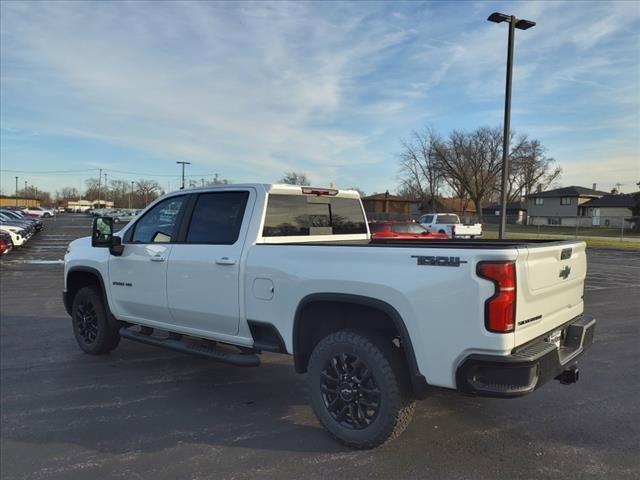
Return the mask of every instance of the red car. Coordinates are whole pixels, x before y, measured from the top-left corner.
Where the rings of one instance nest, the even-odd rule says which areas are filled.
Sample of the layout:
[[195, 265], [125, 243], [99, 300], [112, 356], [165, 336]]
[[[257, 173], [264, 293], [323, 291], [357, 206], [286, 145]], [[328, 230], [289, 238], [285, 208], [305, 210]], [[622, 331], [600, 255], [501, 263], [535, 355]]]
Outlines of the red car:
[[2, 232], [0, 232], [0, 255], [3, 255], [11, 251], [12, 247], [13, 247], [10, 235], [6, 233]]
[[419, 224], [412, 222], [396, 222], [384, 221], [382, 222], [369, 222], [369, 227], [372, 239], [387, 239], [410, 240], [440, 240], [449, 239], [449, 235], [442, 233], [436, 233], [430, 232]]

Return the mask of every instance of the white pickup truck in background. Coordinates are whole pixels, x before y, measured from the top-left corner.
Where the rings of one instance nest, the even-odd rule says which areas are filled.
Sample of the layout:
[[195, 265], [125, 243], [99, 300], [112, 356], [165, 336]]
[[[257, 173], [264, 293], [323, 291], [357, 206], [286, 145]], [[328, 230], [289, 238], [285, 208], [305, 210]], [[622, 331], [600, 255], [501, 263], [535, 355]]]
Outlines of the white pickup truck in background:
[[450, 236], [450, 238], [464, 238], [473, 239], [482, 235], [482, 223], [477, 223], [470, 225], [463, 225], [457, 214], [449, 213], [429, 213], [421, 216], [418, 221], [422, 226], [431, 232], [436, 233], [444, 233]]
[[79, 347], [88, 354], [108, 354], [123, 338], [197, 355], [238, 366], [258, 366], [263, 350], [292, 355], [296, 371], [307, 374], [311, 404], [321, 424], [339, 441], [354, 448], [372, 448], [398, 436], [411, 421], [415, 398], [424, 398], [432, 386], [480, 396], [515, 397], [528, 394], [554, 378], [568, 384], [578, 380], [577, 360], [594, 339], [595, 319], [583, 314], [583, 290], [586, 271], [585, 243], [580, 241], [398, 240], [371, 240], [358, 192], [298, 186], [247, 184], [180, 190], [156, 200], [116, 234], [110, 217], [95, 218], [91, 236], [72, 241], [65, 256], [63, 297]]

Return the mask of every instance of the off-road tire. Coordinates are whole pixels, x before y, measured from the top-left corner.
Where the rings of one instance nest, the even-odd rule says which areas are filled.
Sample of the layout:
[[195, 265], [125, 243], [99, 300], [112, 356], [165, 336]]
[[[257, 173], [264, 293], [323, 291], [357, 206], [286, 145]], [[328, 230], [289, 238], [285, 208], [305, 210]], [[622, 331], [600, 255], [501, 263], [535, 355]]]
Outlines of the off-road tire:
[[[375, 332], [348, 330], [342, 330], [329, 335], [317, 344], [310, 358], [307, 378], [313, 410], [320, 422], [336, 440], [350, 447], [358, 449], [368, 449], [377, 447], [400, 436], [410, 422], [414, 412], [415, 402], [411, 393], [407, 368], [400, 350], [393, 345], [392, 339], [376, 335]], [[342, 355], [358, 359], [371, 371], [372, 379], [379, 392], [379, 402], [375, 416], [367, 426], [358, 428], [346, 426], [335, 418], [330, 410], [331, 396], [327, 396], [325, 380], [332, 361]], [[354, 413], [358, 420], [362, 420], [366, 414], [361, 415], [363, 409]], [[353, 419], [353, 409], [348, 416]]]
[[118, 326], [108, 316], [101, 293], [96, 286], [88, 286], [80, 289], [74, 297], [72, 308], [72, 322], [74, 334], [79, 347], [86, 353], [94, 355], [106, 354], [116, 348], [120, 340]]

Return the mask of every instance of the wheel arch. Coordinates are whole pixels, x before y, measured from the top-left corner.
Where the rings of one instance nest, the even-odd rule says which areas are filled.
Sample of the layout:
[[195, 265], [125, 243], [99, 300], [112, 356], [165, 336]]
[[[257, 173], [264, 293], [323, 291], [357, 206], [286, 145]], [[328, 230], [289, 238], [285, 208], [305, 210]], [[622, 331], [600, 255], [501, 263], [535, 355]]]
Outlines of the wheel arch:
[[98, 286], [102, 294], [104, 305], [109, 316], [111, 316], [111, 311], [109, 306], [105, 282], [100, 271], [96, 268], [84, 266], [71, 267], [66, 276], [66, 288], [64, 294], [64, 303], [66, 311], [70, 316], [74, 298], [78, 291], [82, 288], [86, 286], [94, 285]]
[[[321, 336], [344, 328], [348, 328], [360, 322], [343, 318], [335, 319], [331, 322], [313, 323], [314, 314], [322, 314], [323, 310], [327, 308], [331, 311], [342, 310], [346, 312], [366, 312], [375, 316], [374, 325], [363, 325], [364, 328], [375, 328], [389, 331], [393, 330], [400, 340], [402, 345], [405, 359], [409, 372], [414, 395], [419, 398], [423, 398], [428, 385], [426, 379], [419, 371], [414, 349], [405, 323], [398, 311], [391, 305], [379, 299], [360, 295], [339, 293], [315, 293], [306, 296], [299, 303], [296, 309], [293, 328], [293, 353], [295, 370], [299, 373], [305, 373], [311, 353]], [[317, 309], [314, 313], [308, 313], [310, 308]]]

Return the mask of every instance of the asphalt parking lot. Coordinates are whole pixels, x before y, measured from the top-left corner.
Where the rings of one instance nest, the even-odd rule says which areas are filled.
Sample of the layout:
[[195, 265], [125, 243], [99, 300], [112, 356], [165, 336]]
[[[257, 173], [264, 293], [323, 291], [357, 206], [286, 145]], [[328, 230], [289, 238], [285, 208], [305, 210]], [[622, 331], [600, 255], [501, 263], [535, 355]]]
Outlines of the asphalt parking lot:
[[69, 241], [89, 233], [89, 217], [69, 214], [47, 222], [46, 228], [23, 249], [18, 249], [1, 260], [0, 371], [1, 443], [0, 471], [2, 479], [197, 478], [233, 479], [252, 478], [366, 478], [370, 479], [429, 478], [640, 478], [640, 333], [640, 255], [636, 252], [590, 250], [588, 279], [585, 295], [586, 311], [598, 318], [596, 342], [581, 364], [581, 381], [568, 387], [553, 382], [525, 398], [513, 400], [475, 398], [435, 389], [427, 399], [419, 402], [413, 422], [399, 440], [374, 451], [349, 451], [331, 440], [318, 423], [308, 405], [303, 376], [294, 373], [290, 357], [266, 354], [259, 369], [232, 367], [123, 340], [112, 354], [100, 357], [85, 356], [76, 346], [69, 319], [61, 303], [63, 253]]

